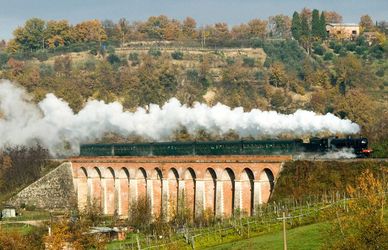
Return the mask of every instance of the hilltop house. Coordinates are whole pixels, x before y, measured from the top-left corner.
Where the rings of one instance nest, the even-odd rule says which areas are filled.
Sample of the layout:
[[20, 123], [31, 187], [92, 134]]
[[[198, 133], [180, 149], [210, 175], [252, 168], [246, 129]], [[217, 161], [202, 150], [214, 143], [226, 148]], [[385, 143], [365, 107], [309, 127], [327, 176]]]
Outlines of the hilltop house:
[[328, 23], [326, 26], [326, 30], [328, 34], [329, 37], [337, 38], [339, 39], [352, 40], [359, 36], [360, 32], [360, 29], [358, 24], [346, 23]]

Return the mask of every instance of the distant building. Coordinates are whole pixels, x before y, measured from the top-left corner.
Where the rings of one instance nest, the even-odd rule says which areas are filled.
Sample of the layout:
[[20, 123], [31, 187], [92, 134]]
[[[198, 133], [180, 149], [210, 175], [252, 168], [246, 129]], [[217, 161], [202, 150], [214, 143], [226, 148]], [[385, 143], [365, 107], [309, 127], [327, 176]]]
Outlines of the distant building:
[[3, 209], [1, 213], [1, 218], [9, 218], [16, 217], [16, 209], [14, 207], [8, 206], [4, 208]]
[[330, 37], [340, 39], [352, 40], [359, 36], [360, 34], [360, 28], [358, 24], [346, 23], [328, 23], [326, 26], [326, 30], [329, 36]]

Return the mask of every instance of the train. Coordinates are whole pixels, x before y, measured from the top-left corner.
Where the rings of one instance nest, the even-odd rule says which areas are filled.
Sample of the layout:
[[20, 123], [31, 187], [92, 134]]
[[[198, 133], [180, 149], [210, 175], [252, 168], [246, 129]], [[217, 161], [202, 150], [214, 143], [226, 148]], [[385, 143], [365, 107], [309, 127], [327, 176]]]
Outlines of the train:
[[309, 142], [305, 142], [301, 139], [285, 140], [249, 140], [227, 141], [199, 141], [181, 142], [177, 141], [173, 142], [134, 143], [114, 144], [84, 144], [80, 145], [80, 156], [173, 156], [196, 155], [297, 155], [302, 153], [313, 154], [319, 154], [323, 155], [329, 152], [334, 152], [346, 149], [350, 151], [360, 158], [369, 157], [372, 152], [368, 147], [368, 139], [363, 137], [357, 138], [350, 137], [344, 138], [328, 137], [330, 138], [310, 138]]

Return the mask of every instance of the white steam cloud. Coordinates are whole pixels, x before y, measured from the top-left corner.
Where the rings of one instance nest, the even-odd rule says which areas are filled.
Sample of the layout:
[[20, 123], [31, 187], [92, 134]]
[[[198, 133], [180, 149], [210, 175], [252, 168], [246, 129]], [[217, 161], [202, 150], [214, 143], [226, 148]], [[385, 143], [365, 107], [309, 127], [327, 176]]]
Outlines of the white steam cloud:
[[124, 111], [122, 104], [115, 102], [106, 104], [102, 101], [88, 101], [83, 109], [75, 114], [66, 102], [58, 98], [54, 94], [49, 94], [37, 105], [31, 102], [29, 97], [25, 90], [3, 79], [0, 83], [0, 148], [10, 145], [30, 145], [38, 142], [49, 149], [53, 156], [74, 154], [78, 152], [80, 143], [94, 142], [110, 132], [124, 136], [135, 135], [158, 141], [167, 140], [178, 130], [185, 127], [190, 134], [194, 134], [201, 130], [220, 135], [233, 131], [242, 137], [248, 136], [259, 137], [263, 136], [274, 137], [287, 133], [292, 133], [296, 137], [304, 135], [313, 135], [322, 132], [352, 134], [359, 132], [359, 126], [349, 120], [342, 120], [332, 114], [320, 115], [310, 111], [298, 110], [293, 114], [286, 115], [271, 111], [263, 111], [255, 109], [245, 113], [241, 107], [232, 109], [227, 106], [220, 104], [210, 107], [205, 104], [197, 103], [192, 107], [183, 106], [177, 99], [172, 98], [161, 107], [157, 105], [150, 104], [147, 110], [139, 107], [135, 112]]

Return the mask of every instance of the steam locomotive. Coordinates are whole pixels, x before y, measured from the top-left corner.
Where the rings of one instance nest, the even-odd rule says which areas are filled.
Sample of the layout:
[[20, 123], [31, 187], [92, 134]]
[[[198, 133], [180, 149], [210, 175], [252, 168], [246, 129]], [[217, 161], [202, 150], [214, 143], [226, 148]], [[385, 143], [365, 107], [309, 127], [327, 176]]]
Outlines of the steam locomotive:
[[229, 141], [215, 141], [201, 142], [197, 141], [187, 142], [168, 142], [117, 144], [84, 144], [80, 146], [80, 156], [168, 156], [191, 155], [279, 155], [284, 154], [293, 155], [297, 155], [301, 153], [322, 154], [344, 150], [345, 149], [350, 151], [358, 157], [369, 157], [372, 151], [368, 147], [368, 138], [349, 138], [311, 138], [308, 143], [300, 139], [288, 140], [251, 140]]

